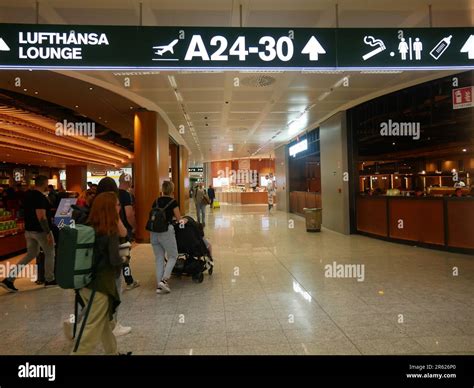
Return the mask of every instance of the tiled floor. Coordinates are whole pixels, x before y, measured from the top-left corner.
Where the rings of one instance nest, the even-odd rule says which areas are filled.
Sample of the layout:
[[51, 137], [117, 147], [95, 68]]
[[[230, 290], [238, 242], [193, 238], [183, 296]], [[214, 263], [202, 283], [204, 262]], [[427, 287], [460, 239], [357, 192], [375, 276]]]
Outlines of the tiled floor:
[[[172, 294], [156, 295], [152, 250], [149, 245], [139, 245], [133, 252], [132, 268], [134, 275], [143, 284], [138, 289], [124, 292], [119, 314], [122, 324], [132, 326], [132, 333], [119, 339], [120, 349], [138, 354], [226, 355], [263, 354], [474, 354], [474, 257], [390, 243], [356, 235], [346, 236], [325, 230], [317, 234], [305, 232], [303, 218], [281, 212], [268, 216], [264, 206], [224, 206], [210, 214], [206, 229], [207, 234], [212, 243], [216, 265], [212, 276], [206, 275], [203, 284], [195, 284], [188, 278], [171, 280]], [[24, 278], [16, 283], [22, 292], [12, 295], [0, 290], [0, 354], [68, 354], [71, 344], [63, 338], [61, 322], [72, 312], [72, 294], [60, 288], [43, 290]], [[360, 264], [365, 266], [364, 282], [353, 278], [325, 278], [325, 265], [334, 263], [341, 264]], [[459, 275], [453, 277], [453, 267], [458, 267]], [[289, 219], [294, 220], [294, 228], [289, 228]]]

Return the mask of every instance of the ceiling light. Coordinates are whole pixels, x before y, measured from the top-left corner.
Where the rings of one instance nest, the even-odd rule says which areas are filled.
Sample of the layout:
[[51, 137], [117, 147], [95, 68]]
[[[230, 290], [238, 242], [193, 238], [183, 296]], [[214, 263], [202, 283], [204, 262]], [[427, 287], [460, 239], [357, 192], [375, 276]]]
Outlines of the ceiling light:
[[27, 90], [25, 87], [24, 91], [26, 92]]
[[342, 70], [322, 70], [308, 69], [304, 69], [300, 72], [303, 74], [313, 74], [317, 73], [324, 74], [339, 74], [343, 72]]
[[94, 87], [89, 87], [89, 91], [90, 89], [92, 92], [93, 88]]
[[238, 72], [242, 74], [260, 74], [264, 73], [273, 74], [283, 73], [283, 70], [242, 70]]
[[404, 72], [400, 70], [364, 70], [366, 71], [361, 71], [360, 74], [399, 74]]
[[320, 96], [318, 97], [318, 101], [321, 101], [324, 100], [329, 94], [330, 96], [330, 92], [325, 92]]
[[178, 102], [183, 102], [183, 99], [180, 93], [175, 90], [174, 93]]
[[230, 152], [234, 151], [233, 144], [229, 144], [228, 149], [228, 151], [232, 151]]
[[462, 152], [467, 152], [467, 149], [463, 148], [465, 149], [462, 149]]
[[170, 84], [173, 89], [177, 89], [177, 87], [178, 87], [174, 76], [168, 76], [168, 79]]
[[75, 108], [79, 108], [79, 106], [77, 105], [75, 105]]
[[37, 95], [38, 93], [38, 91], [36, 91], [33, 93]]

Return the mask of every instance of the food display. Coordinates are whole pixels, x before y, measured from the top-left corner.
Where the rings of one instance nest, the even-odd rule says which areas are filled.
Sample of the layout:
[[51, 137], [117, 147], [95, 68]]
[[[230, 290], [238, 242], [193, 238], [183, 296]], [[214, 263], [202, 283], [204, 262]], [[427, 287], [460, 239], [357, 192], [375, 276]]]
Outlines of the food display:
[[12, 213], [4, 209], [0, 208], [0, 237], [3, 237], [16, 234], [24, 230], [24, 225], [21, 221], [13, 219]]

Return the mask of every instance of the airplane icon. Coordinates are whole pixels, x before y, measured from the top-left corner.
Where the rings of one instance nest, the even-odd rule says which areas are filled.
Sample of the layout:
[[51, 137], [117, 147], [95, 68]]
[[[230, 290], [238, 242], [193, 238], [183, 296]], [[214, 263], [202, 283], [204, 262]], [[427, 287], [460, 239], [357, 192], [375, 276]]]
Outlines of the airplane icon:
[[158, 50], [154, 53], [160, 56], [167, 52], [172, 52], [170, 53], [174, 54], [173, 47], [178, 43], [178, 39], [174, 39], [170, 44], [162, 46], [154, 46], [153, 49]]

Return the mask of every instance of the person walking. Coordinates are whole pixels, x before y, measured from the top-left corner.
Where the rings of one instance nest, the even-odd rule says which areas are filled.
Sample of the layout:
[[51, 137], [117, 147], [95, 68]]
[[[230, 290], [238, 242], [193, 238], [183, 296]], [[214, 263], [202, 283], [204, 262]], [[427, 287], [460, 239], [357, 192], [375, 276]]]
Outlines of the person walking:
[[24, 200], [25, 236], [27, 245], [27, 253], [18, 263], [15, 269], [12, 269], [7, 278], [0, 282], [0, 286], [10, 292], [17, 292], [18, 290], [14, 284], [15, 280], [18, 275], [16, 268], [22, 268], [38, 256], [41, 247], [45, 256], [45, 287], [58, 285], [55, 280], [54, 269], [55, 254], [54, 247], [55, 242], [52, 230], [51, 216], [50, 212], [51, 208], [51, 204], [46, 196], [48, 185], [48, 177], [40, 175], [35, 178], [35, 188], [25, 193]]
[[274, 203], [275, 189], [275, 187], [273, 179], [273, 175], [266, 175], [267, 185], [268, 206], [268, 211], [270, 212], [273, 207]]
[[[94, 250], [94, 258], [96, 262], [96, 270], [95, 275], [91, 283], [79, 291], [80, 295], [86, 306], [91, 302], [90, 311], [87, 317], [83, 333], [76, 341], [74, 355], [91, 355], [100, 341], [107, 355], [117, 355], [117, 342], [113, 330], [115, 326], [114, 313], [120, 302], [120, 296], [116, 286], [116, 280], [120, 275], [123, 262], [119, 254], [119, 214], [121, 206], [116, 194], [112, 192], [103, 192], [94, 199], [87, 224], [94, 228], [96, 235]], [[93, 290], [95, 292], [92, 301]]]
[[[136, 226], [136, 220], [132, 196], [130, 192], [132, 184], [132, 179], [130, 175], [123, 173], [119, 179], [119, 187], [118, 194], [121, 205], [120, 217], [124, 226], [127, 228], [127, 237], [130, 242], [133, 240], [133, 236]], [[126, 262], [123, 267], [123, 274], [126, 284], [126, 290], [131, 290], [140, 286], [139, 282], [133, 278], [129, 262]]]
[[210, 208], [212, 211], [213, 207], [213, 203], [216, 196], [215, 195], [215, 190], [212, 185], [209, 185], [209, 187], [207, 191], [208, 197], [210, 201]]
[[[155, 257], [156, 265], [157, 294], [167, 293], [171, 292], [168, 282], [177, 259], [178, 253], [174, 227], [172, 224], [173, 219], [183, 224], [187, 223], [187, 219], [181, 217], [180, 209], [177, 202], [173, 197], [174, 185], [171, 181], [164, 181], [162, 185], [162, 195], [153, 203], [152, 207], [155, 208], [165, 209], [165, 214], [168, 225], [168, 230], [162, 233], [150, 232], [151, 238], [151, 243]], [[167, 256], [167, 261], [165, 266], [165, 252]]]
[[204, 228], [205, 224], [205, 217], [206, 205], [209, 204], [209, 198], [206, 192], [203, 187], [203, 183], [199, 183], [194, 193], [194, 199], [196, 210], [198, 223], [201, 223]]

